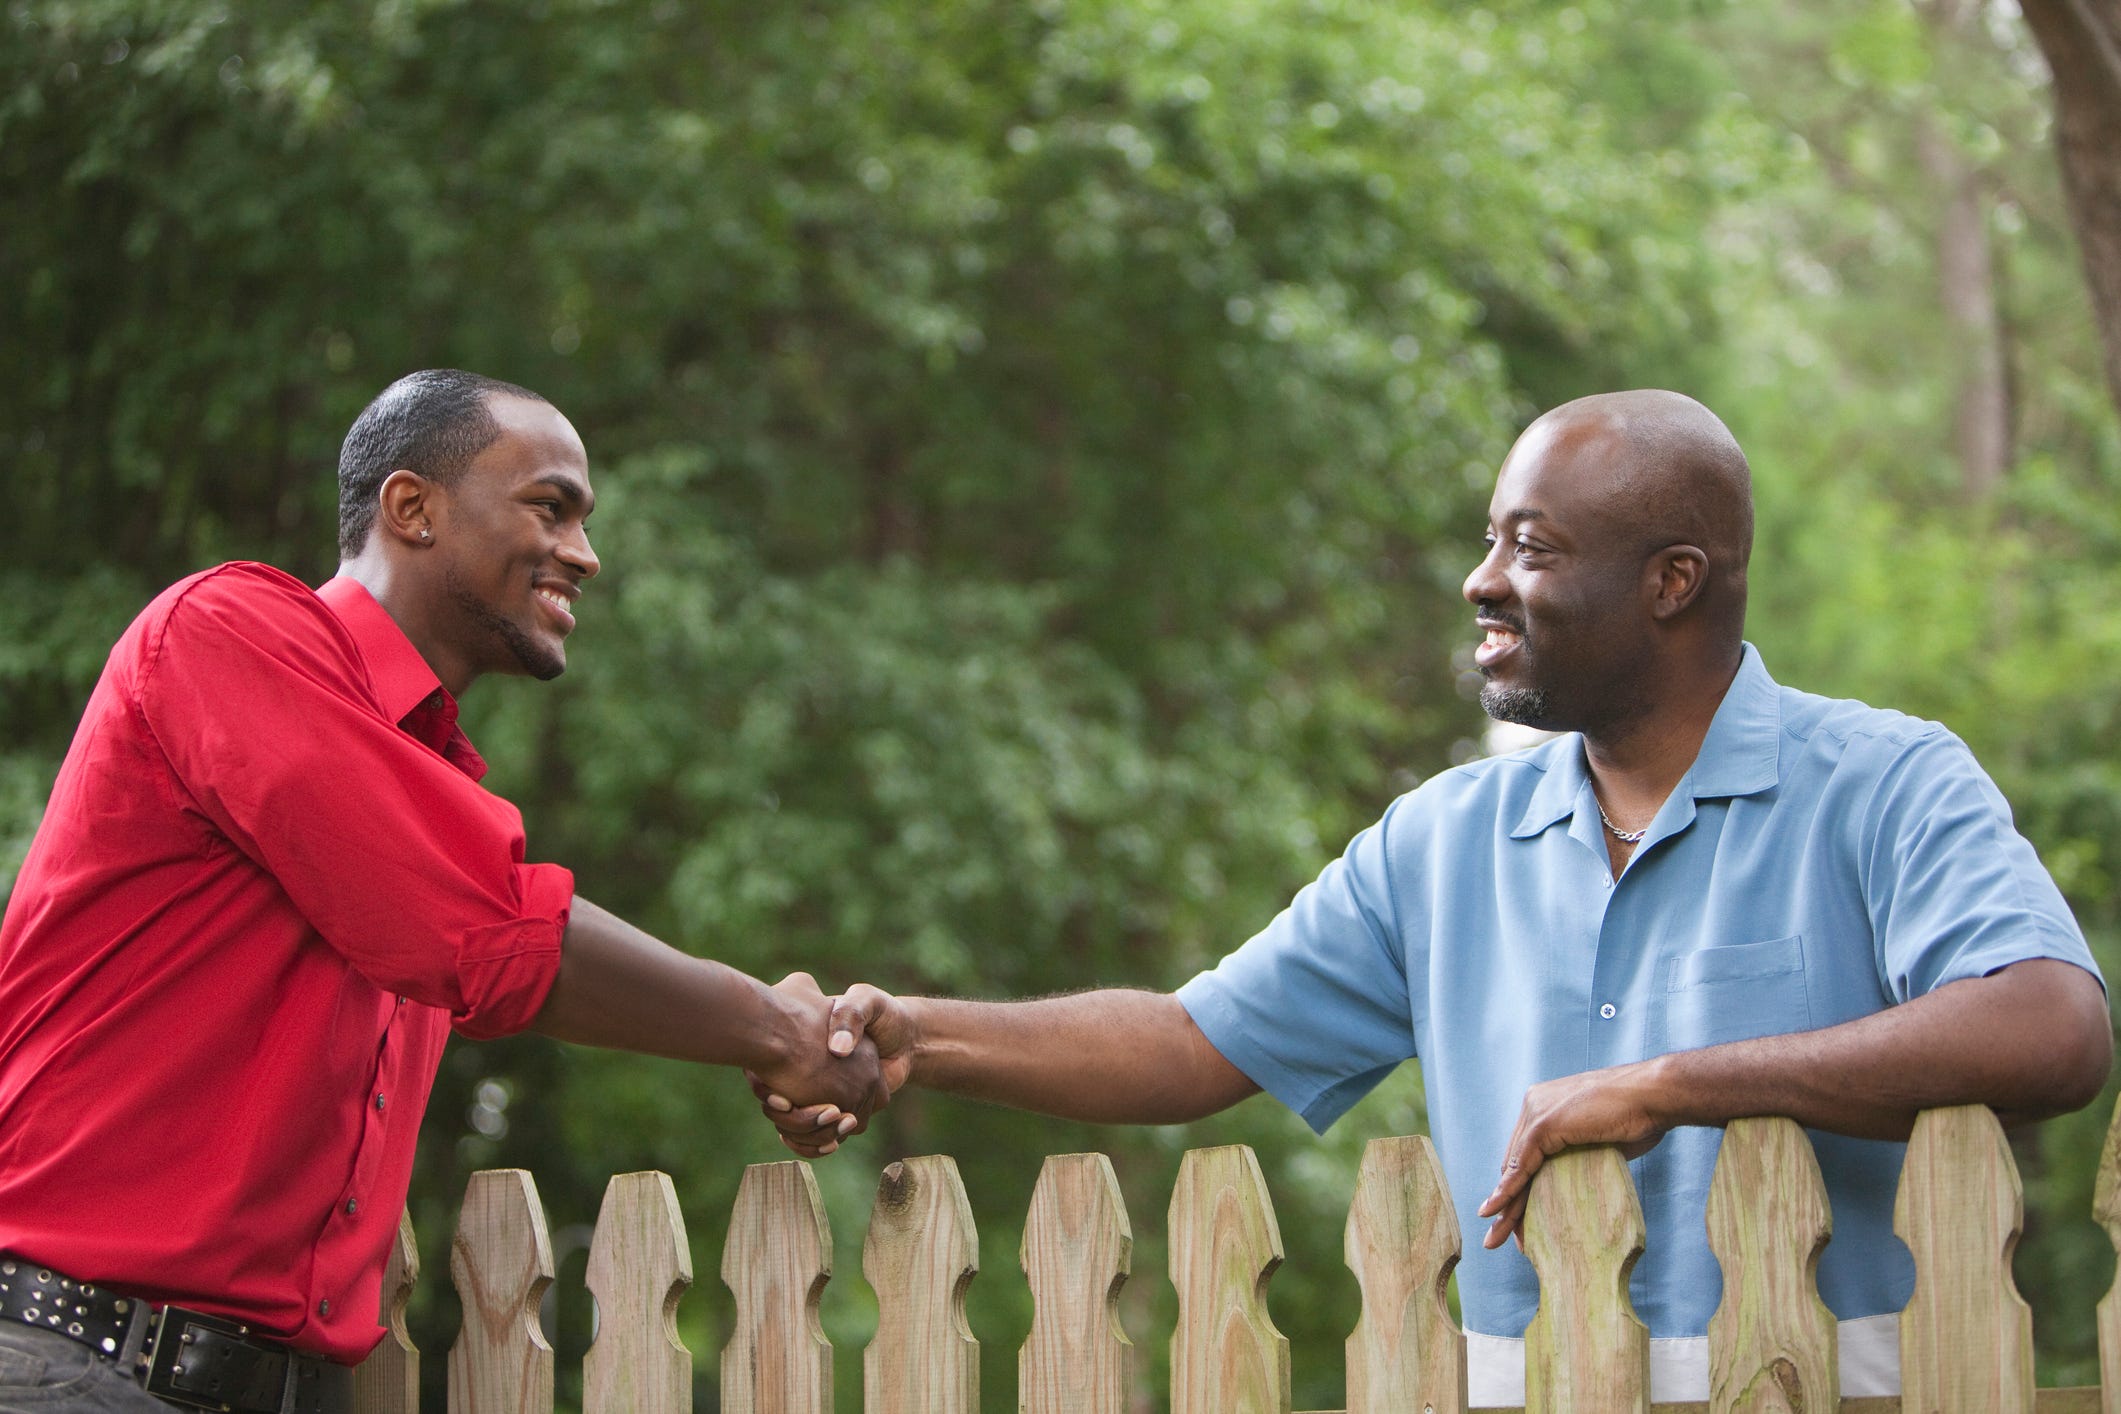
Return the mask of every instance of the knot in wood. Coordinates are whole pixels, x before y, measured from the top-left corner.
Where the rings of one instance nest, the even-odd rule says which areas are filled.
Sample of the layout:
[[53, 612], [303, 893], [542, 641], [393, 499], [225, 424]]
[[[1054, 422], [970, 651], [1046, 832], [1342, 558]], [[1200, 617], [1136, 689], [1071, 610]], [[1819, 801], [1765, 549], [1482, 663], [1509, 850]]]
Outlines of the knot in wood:
[[1807, 1404], [1806, 1394], [1801, 1377], [1793, 1361], [1788, 1356], [1778, 1356], [1771, 1363], [1770, 1367], [1774, 1381], [1781, 1391], [1790, 1414], [1803, 1414]]
[[877, 1198], [878, 1208], [900, 1215], [913, 1206], [919, 1186], [915, 1174], [901, 1161], [895, 1161], [886, 1167], [880, 1177]]

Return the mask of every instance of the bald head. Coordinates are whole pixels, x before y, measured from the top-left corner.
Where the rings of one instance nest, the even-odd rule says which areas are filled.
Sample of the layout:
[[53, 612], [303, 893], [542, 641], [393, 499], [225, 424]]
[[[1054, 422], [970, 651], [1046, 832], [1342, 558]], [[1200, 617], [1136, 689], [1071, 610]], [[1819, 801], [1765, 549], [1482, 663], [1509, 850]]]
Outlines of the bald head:
[[1584, 397], [1553, 409], [1531, 424], [1510, 455], [1511, 463], [1526, 455], [1537, 456], [1566, 474], [1586, 496], [1612, 543], [1648, 553], [1669, 545], [1691, 544], [1706, 553], [1710, 570], [1701, 609], [1734, 636], [1742, 631], [1747, 569], [1753, 534], [1753, 509], [1749, 465], [1726, 425], [1704, 405], [1680, 393], [1662, 390], [1635, 390]]
[[1462, 588], [1485, 635], [1473, 661], [1485, 679], [1480, 701], [1494, 717], [1548, 729], [1580, 731], [1603, 751], [1660, 723], [1705, 728], [1740, 662], [1752, 515], [1749, 472], [1744, 457], [1722, 422], [1694, 400], [1670, 392], [1642, 391], [1587, 397], [1552, 410], [1529, 426], [1505, 458], [1490, 502], [1486, 553]]

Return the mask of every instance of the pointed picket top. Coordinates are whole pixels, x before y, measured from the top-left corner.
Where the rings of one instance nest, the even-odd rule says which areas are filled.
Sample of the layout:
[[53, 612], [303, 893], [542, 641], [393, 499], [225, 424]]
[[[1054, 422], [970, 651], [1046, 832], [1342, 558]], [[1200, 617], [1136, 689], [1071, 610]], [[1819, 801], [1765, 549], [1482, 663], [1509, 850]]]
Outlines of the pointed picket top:
[[385, 1331], [380, 1343], [353, 1373], [353, 1414], [418, 1414], [419, 1355], [407, 1331], [405, 1310], [419, 1274], [419, 1255], [409, 1214], [401, 1212], [400, 1223], [388, 1254], [381, 1287], [378, 1321]]
[[2022, 1185], [2000, 1124], [1984, 1105], [1925, 1111], [1917, 1120], [1903, 1166], [1894, 1227], [1914, 1256], [1916, 1287], [1900, 1321], [1903, 1404], [1931, 1414], [2032, 1414], [2035, 1380], [2030, 1311], [2015, 1289], [2010, 1266], [2023, 1221]]
[[596, 1339], [584, 1358], [583, 1414], [690, 1414], [692, 1406], [692, 1356], [678, 1337], [675, 1321], [677, 1303], [695, 1279], [685, 1227], [671, 1180], [664, 1173], [649, 1171], [614, 1176], [607, 1185], [589, 1254], [586, 1283], [597, 1305]]
[[1265, 1283], [1284, 1258], [1280, 1233], [1255, 1154], [1247, 1145], [1190, 1150], [1183, 1158], [1169, 1210], [1170, 1273], [1179, 1299], [1178, 1323], [1171, 1343], [1171, 1414], [1287, 1414], [1291, 1407], [1291, 1369], [1288, 1343], [1273, 1324], [1265, 1301]]
[[544, 1215], [530, 1173], [512, 1169], [475, 1172], [468, 1185], [452, 1247], [451, 1274], [462, 1304], [463, 1326], [449, 1357], [449, 1414], [548, 1414], [552, 1407], [553, 1354], [539, 1327], [539, 1303], [555, 1272]]
[[973, 1414], [978, 1408], [978, 1343], [970, 1332], [964, 1312], [965, 1290], [978, 1268], [975, 1224], [955, 1163], [949, 1156], [914, 1157], [889, 1165], [880, 1178], [864, 1250], [863, 1270], [878, 1299], [878, 1331], [864, 1355], [865, 1414]]
[[1744, 1118], [1726, 1128], [1707, 1201], [1706, 1219], [1710, 1246], [1723, 1270], [1723, 1298], [1708, 1327], [1710, 1414], [1759, 1414], [1832, 1408], [1838, 1389], [1836, 1320], [1817, 1294], [1816, 1267], [1831, 1232], [1830, 1210], [1816, 1158], [1802, 1128], [1785, 1118]]
[[[2106, 1136], [2095, 1184], [2093, 1215], [2117, 1253], [2121, 1253], [2121, 1103], [2117, 1105]], [[2097, 1327], [2104, 1414], [2121, 1414], [2121, 1270], [2117, 1270], [2116, 1279], [2097, 1307]]]
[[1532, 1182], [1523, 1226], [1525, 1250], [1539, 1276], [1540, 1308], [1526, 1332], [1526, 1414], [1571, 1414], [1572, 1410], [1646, 1414], [1649, 1407], [1648, 1330], [1633, 1312], [1628, 1295], [1628, 1275], [1645, 1246], [1645, 1225], [1632, 1181], [1617, 1149], [1598, 1147], [1564, 1152], [1547, 1160]]
[[721, 1404], [726, 1414], [828, 1414], [833, 1405], [832, 1348], [819, 1322], [819, 1302], [833, 1268], [832, 1237], [814, 1175], [808, 1163], [786, 1161], [746, 1167], [733, 1209], [720, 1275], [735, 1297], [736, 1321], [721, 1361]]
[[1019, 1358], [1019, 1408], [1022, 1414], [1124, 1414], [1131, 1382], [1133, 1347], [1118, 1321], [1117, 1296], [1131, 1269], [1132, 1231], [1110, 1161], [1103, 1154], [1069, 1154], [1046, 1158], [1029, 1209], [1019, 1255], [1035, 1301], [1034, 1323]]
[[1372, 1139], [1366, 1147], [1345, 1232], [1344, 1256], [1362, 1291], [1362, 1313], [1346, 1344], [1348, 1414], [1386, 1414], [1390, 1411], [1429, 1410], [1436, 1414], [1463, 1414], [1467, 1408], [1465, 1338], [1449, 1312], [1444, 1286], [1463, 1253], [1460, 1233], [1444, 1176], [1430, 1141], [1425, 1136]]

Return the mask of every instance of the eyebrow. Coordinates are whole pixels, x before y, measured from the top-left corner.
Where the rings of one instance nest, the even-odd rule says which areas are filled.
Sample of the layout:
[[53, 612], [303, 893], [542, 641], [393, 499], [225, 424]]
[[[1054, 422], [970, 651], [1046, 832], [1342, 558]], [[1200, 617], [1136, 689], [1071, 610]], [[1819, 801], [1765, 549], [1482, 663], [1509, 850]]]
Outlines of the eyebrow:
[[547, 474], [541, 476], [530, 485], [534, 488], [542, 487], [554, 490], [573, 508], [583, 508], [584, 519], [594, 510], [595, 500], [584, 483], [572, 477], [555, 474]]

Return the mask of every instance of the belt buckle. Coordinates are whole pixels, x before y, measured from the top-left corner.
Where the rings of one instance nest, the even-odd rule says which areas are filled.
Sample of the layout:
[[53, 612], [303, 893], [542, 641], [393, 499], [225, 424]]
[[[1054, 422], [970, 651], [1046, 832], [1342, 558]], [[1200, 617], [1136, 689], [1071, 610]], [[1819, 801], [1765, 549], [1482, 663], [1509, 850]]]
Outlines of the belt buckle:
[[172, 1304], [162, 1308], [152, 1319], [148, 1336], [151, 1354], [140, 1382], [145, 1392], [167, 1402], [193, 1408], [225, 1410], [232, 1407], [219, 1398], [204, 1399], [174, 1383], [184, 1372], [182, 1363], [194, 1328], [214, 1331], [246, 1342], [251, 1339], [249, 1327], [234, 1321]]

